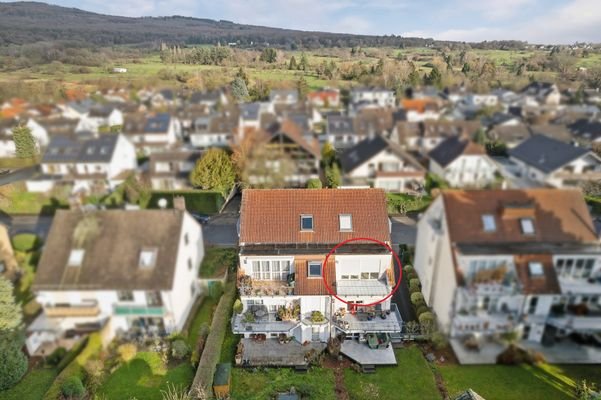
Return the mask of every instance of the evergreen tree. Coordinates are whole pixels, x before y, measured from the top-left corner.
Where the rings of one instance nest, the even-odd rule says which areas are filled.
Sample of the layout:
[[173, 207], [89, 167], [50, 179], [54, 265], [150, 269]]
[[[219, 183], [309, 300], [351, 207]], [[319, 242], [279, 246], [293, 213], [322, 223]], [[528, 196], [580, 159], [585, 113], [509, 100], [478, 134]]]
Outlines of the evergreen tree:
[[248, 90], [245, 82], [242, 78], [238, 77], [237, 76], [231, 84], [232, 95], [239, 101], [243, 101], [246, 100], [249, 96]]
[[260, 58], [260, 61], [263, 61], [268, 63], [272, 63], [276, 62], [277, 58], [277, 52], [275, 49], [271, 48], [267, 48], [262, 51]]
[[296, 60], [294, 56], [292, 56], [289, 63], [289, 70], [297, 70], [298, 68], [298, 66]]
[[308, 64], [308, 60], [306, 55], [303, 51], [303, 53], [301, 53], [301, 59], [299, 65], [299, 69], [304, 71], [308, 69], [309, 65]]
[[305, 99], [307, 94], [309, 90], [309, 87], [307, 82], [303, 75], [301, 76], [297, 82], [297, 88], [300, 100], [301, 99]]
[[473, 141], [478, 144], [484, 146], [485, 146], [488, 140], [485, 132], [483, 128], [479, 128], [474, 134]]
[[437, 67], [434, 66], [431, 71], [429, 75], [427, 75], [426, 79], [426, 83], [430, 85], [432, 85], [438, 88], [442, 87], [442, 76], [440, 72]]
[[12, 387], [23, 377], [27, 370], [28, 365], [26, 356], [21, 350], [24, 344], [24, 337], [22, 334], [22, 314], [20, 306], [16, 303], [13, 294], [13, 286], [9, 281], [0, 276], [0, 390], [4, 390]]
[[322, 148], [321, 155], [322, 161], [324, 168], [326, 167], [330, 167], [336, 160], [336, 153], [335, 149], [331, 143], [329, 142], [325, 142]]
[[241, 66], [238, 71], [235, 77], [237, 78], [241, 78], [244, 82], [247, 87], [248, 87], [249, 83], [249, 79], [248, 75], [242, 66]]
[[29, 128], [23, 125], [19, 125], [14, 127], [12, 131], [13, 140], [15, 144], [16, 152], [16, 156], [19, 158], [33, 158], [37, 156], [38, 152], [37, 144]]
[[203, 189], [218, 191], [224, 198], [229, 194], [230, 190], [235, 186], [236, 174], [234, 166], [229, 156], [224, 150], [213, 148], [208, 150], [196, 164], [190, 175], [190, 180], [193, 186]]
[[342, 180], [340, 170], [337, 163], [335, 163], [330, 166], [326, 167], [325, 174], [326, 179], [327, 183], [327, 186], [331, 188], [336, 188], [340, 186]]

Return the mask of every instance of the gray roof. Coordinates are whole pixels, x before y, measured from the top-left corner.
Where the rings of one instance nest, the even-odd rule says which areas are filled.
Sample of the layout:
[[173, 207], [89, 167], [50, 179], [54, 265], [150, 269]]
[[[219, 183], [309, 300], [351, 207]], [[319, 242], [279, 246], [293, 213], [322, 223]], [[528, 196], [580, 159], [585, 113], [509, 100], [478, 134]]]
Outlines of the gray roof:
[[254, 103], [245, 103], [240, 105], [241, 113], [243, 119], [256, 120], [259, 118], [259, 115], [261, 104], [257, 102], [252, 102]]
[[77, 163], [100, 162], [109, 162], [113, 155], [118, 139], [119, 135], [107, 135], [109, 134], [86, 140], [80, 140], [64, 136], [56, 136], [52, 138], [43, 157], [42, 163]]
[[560, 168], [570, 162], [581, 157], [590, 151], [584, 148], [574, 146], [554, 139], [544, 135], [535, 134], [513, 149], [509, 150], [509, 155], [543, 172], [548, 173]]
[[[172, 289], [184, 212], [176, 210], [143, 210], [139, 211], [107, 210], [87, 214], [80, 211], [59, 210], [55, 215], [37, 270], [33, 290], [102, 290], [168, 290]], [[75, 244], [75, 229], [84, 218], [94, 218], [99, 230], [88, 229], [87, 237], [81, 247]], [[156, 249], [156, 257], [154, 267], [140, 269], [140, 253], [142, 249]], [[81, 267], [67, 266], [71, 251], [74, 247], [85, 250]]]
[[144, 133], [167, 133], [171, 119], [170, 114], [166, 113], [159, 113], [159, 114], [147, 118], [145, 124], [144, 129]]
[[286, 101], [289, 96], [290, 96], [294, 102], [298, 102], [298, 90], [294, 89], [272, 89], [270, 92], [270, 101], [273, 101], [272, 102], [278, 98], [284, 98]]
[[91, 108], [97, 104], [92, 100], [88, 98], [80, 101], [75, 101], [68, 103], [68, 106], [74, 110], [81, 114], [83, 114], [90, 111]]
[[420, 163], [397, 145], [389, 141], [381, 136], [376, 134], [365, 139], [343, 153], [340, 157], [341, 166], [343, 171], [347, 173], [352, 171], [382, 151], [388, 149], [404, 160], [406, 162], [412, 165], [418, 170], [422, 170], [423, 168]]
[[451, 136], [442, 142], [432, 150], [429, 152], [428, 157], [433, 160], [443, 168], [447, 166], [460, 156], [463, 154], [482, 155], [486, 154], [483, 148], [467, 138], [459, 136]]
[[189, 101], [192, 103], [211, 102], [218, 102], [220, 98], [220, 92], [218, 91], [211, 91], [207, 92], [194, 92], [191, 96]]
[[354, 134], [353, 122], [352, 118], [346, 116], [336, 115], [331, 115], [327, 117], [327, 130], [328, 134], [336, 135], [337, 134]]
[[110, 116], [110, 115], [114, 109], [114, 107], [110, 106], [93, 106], [89, 112], [89, 117], [106, 118]]

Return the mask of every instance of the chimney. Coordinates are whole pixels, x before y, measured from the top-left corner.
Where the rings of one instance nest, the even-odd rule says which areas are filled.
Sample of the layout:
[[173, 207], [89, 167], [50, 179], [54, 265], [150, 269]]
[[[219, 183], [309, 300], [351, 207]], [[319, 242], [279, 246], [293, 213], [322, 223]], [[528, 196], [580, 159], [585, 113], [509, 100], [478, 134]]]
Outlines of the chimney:
[[173, 199], [173, 205], [174, 209], [182, 211], [185, 211], [186, 209], [185, 198], [182, 196], [175, 196]]

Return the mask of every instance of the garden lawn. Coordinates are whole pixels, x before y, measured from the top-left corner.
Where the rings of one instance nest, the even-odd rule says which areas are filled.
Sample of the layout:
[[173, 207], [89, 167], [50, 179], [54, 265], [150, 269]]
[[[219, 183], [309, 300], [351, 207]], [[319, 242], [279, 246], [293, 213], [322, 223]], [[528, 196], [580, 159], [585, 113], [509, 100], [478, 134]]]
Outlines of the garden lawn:
[[53, 382], [57, 375], [56, 369], [52, 368], [37, 368], [29, 371], [17, 385], [10, 389], [4, 391], [0, 391], [0, 399], [5, 400], [15, 400], [42, 399], [44, 395]]
[[174, 386], [179, 389], [188, 388], [192, 381], [194, 376], [194, 371], [191, 365], [186, 361], [172, 368], [168, 368], [162, 361], [159, 353], [151, 352], [139, 352], [132, 360], [118, 368], [114, 373], [109, 376], [99, 390], [99, 393], [112, 400], [127, 400], [134, 398], [148, 400], [161, 400], [163, 397], [162, 391], [166, 391], [169, 386]]
[[431, 203], [433, 199], [429, 196], [423, 196], [419, 197], [401, 193], [387, 193], [387, 202], [388, 212], [391, 214], [405, 214], [411, 212], [419, 212], [424, 211]]
[[158, 201], [162, 198], [167, 199], [167, 208], [171, 208], [173, 205], [173, 198], [176, 196], [183, 196], [186, 203], [186, 209], [192, 213], [205, 214], [217, 214], [224, 202], [224, 200], [220, 193], [212, 191], [194, 190], [189, 190], [185, 191], [153, 191], [147, 206], [147, 208], [158, 208]]
[[188, 343], [193, 350], [196, 346], [198, 338], [199, 331], [202, 324], [205, 323], [210, 326], [215, 308], [218, 302], [218, 299], [215, 299], [209, 296], [208, 296], [201, 300], [202, 302], [195, 315], [189, 328], [188, 335]]
[[377, 399], [384, 400], [395, 400], [399, 399], [410, 400], [414, 399], [418, 400], [437, 399], [441, 397], [436, 386], [434, 375], [418, 347], [411, 347], [395, 350], [398, 365], [389, 367], [377, 367], [375, 374], [366, 374], [358, 373], [350, 369], [344, 370], [344, 382], [351, 400]]
[[235, 249], [229, 248], [207, 247], [199, 272], [201, 278], [222, 278], [228, 268], [234, 272], [237, 262], [237, 252]]
[[50, 215], [54, 214], [55, 210], [59, 208], [68, 208], [68, 196], [69, 188], [58, 188], [52, 191], [49, 195], [42, 193], [36, 193], [28, 192], [22, 182], [3, 186], [0, 192], [0, 211], [10, 214], [39, 214]]
[[232, 385], [231, 398], [238, 400], [262, 400], [274, 398], [276, 393], [288, 391], [293, 386], [303, 398], [325, 400], [336, 400], [335, 391], [334, 375], [332, 369], [318, 368], [311, 368], [307, 374], [299, 374], [288, 368], [278, 368], [258, 369], [254, 370], [239, 368], [232, 368]]
[[590, 382], [601, 383], [601, 376], [599, 366], [595, 365], [590, 366], [580, 365], [556, 365], [543, 364], [536, 366], [525, 365], [515, 366], [489, 365], [477, 366], [442, 366], [438, 367], [444, 379], [449, 394], [452, 398], [469, 387], [488, 400], [500, 400], [526, 397], [530, 400], [573, 399], [573, 390], [576, 382], [581, 379], [586, 379]]

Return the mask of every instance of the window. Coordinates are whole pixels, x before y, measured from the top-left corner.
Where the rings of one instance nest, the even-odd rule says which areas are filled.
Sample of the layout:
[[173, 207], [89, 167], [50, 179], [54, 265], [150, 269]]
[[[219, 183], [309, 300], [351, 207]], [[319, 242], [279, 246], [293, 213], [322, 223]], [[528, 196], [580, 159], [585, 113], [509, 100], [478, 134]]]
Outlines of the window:
[[374, 272], [370, 273], [370, 279], [377, 279], [375, 280], [379, 279], [379, 273], [377, 272]]
[[308, 276], [311, 277], [321, 277], [322, 270], [322, 266], [321, 262], [309, 262], [308, 267]]
[[301, 230], [305, 231], [309, 231], [313, 230], [313, 216], [311, 215], [301, 215]]
[[496, 225], [494, 216], [489, 214], [485, 214], [487, 215], [482, 215], [482, 221], [485, 233], [486, 232], [492, 232], [496, 231]]
[[68, 266], [76, 267], [80, 267], [82, 264], [85, 253], [85, 250], [81, 249], [72, 249], [69, 256], [68, 262]]
[[535, 313], [538, 302], [538, 298], [537, 297], [533, 297], [530, 299], [528, 312], [529, 314], [533, 314]]
[[350, 275], [350, 279], [353, 280], [357, 280], [359, 279], [359, 275]]
[[528, 265], [530, 275], [533, 276], [541, 276], [544, 274], [543, 267], [542, 263], [538, 262], [530, 262]]
[[161, 296], [160, 292], [156, 291], [148, 291], [150, 292], [146, 292], [146, 301], [148, 306], [161, 306], [162, 304]]
[[189, 243], [189, 236], [187, 232], [184, 237], [185, 246], [186, 245], [190, 244]]
[[585, 265], [584, 270], [582, 274], [582, 278], [589, 278], [593, 269], [595, 262], [595, 260], [593, 259], [587, 259]]
[[362, 272], [361, 275], [361, 279], [365, 279], [365, 280], [369, 279], [369, 273], [367, 272]]
[[259, 280], [261, 279], [260, 270], [260, 262], [258, 261], [253, 261], [252, 264], [252, 278], [255, 280]]
[[352, 229], [352, 216], [349, 214], [340, 214], [339, 217], [340, 231], [351, 231]]
[[287, 280], [290, 270], [291, 262], [288, 260], [263, 260], [259, 261], [252, 261], [251, 275], [254, 280]]
[[341, 275], [341, 280], [347, 280], [349, 279], [349, 275]]
[[158, 249], [154, 248], [147, 248], [141, 250], [139, 260], [139, 267], [142, 269], [149, 269], [154, 268], [156, 264], [157, 256]]
[[133, 292], [131, 291], [118, 291], [117, 293], [118, 301], [123, 302], [133, 301], [134, 299]]
[[535, 233], [534, 224], [533, 225], [533, 220], [529, 218], [522, 218], [524, 219], [520, 219], [520, 222], [522, 233], [527, 235], [531, 235]]
[[191, 270], [192, 268], [192, 262], [191, 258], [188, 258], [188, 270]]

